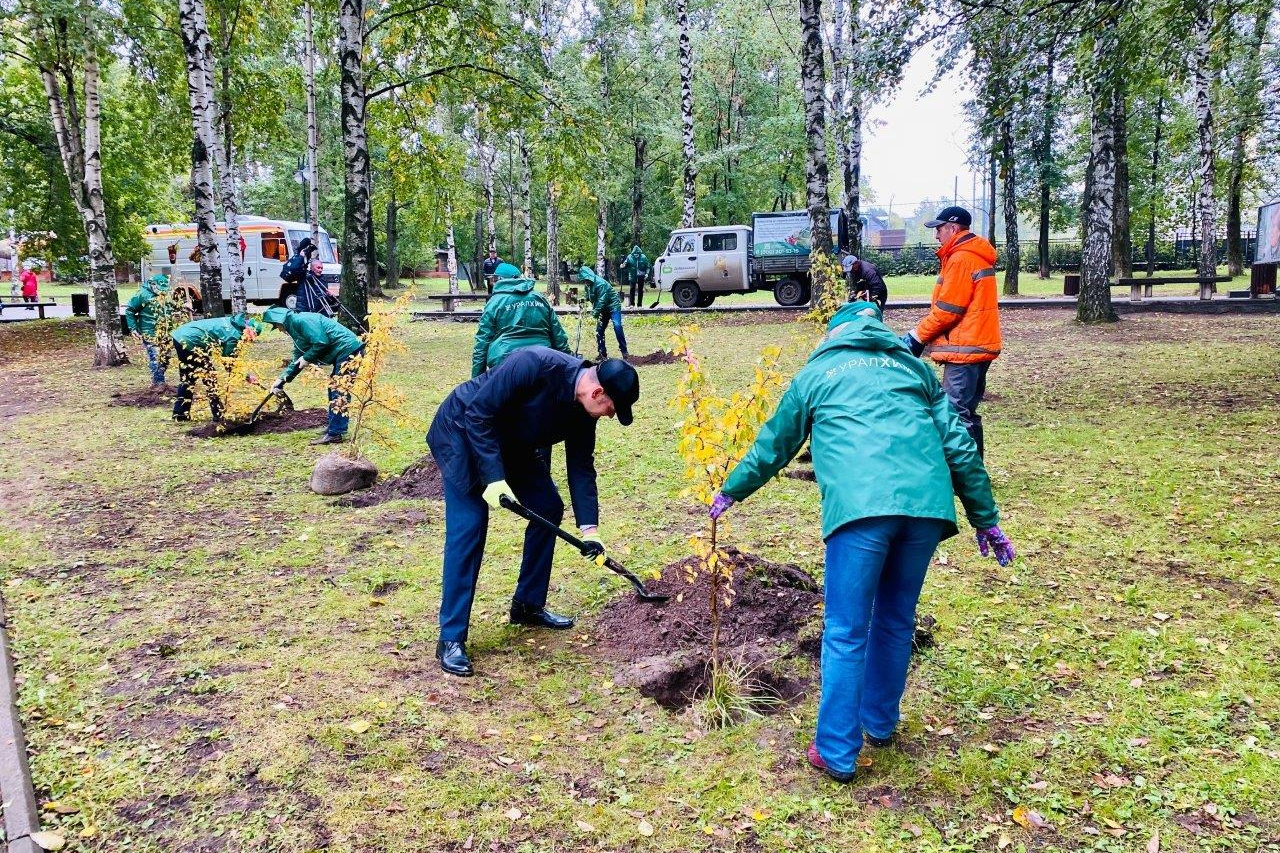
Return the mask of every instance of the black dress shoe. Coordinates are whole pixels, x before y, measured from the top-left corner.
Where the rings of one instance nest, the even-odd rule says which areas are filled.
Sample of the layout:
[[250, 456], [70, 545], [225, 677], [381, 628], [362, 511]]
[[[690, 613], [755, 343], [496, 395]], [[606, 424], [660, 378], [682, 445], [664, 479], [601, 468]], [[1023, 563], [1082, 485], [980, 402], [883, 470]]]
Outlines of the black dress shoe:
[[566, 630], [574, 627], [574, 620], [551, 612], [542, 607], [536, 607], [513, 600], [510, 612], [510, 624], [547, 628], [554, 630]]
[[437, 642], [436, 656], [443, 670], [447, 673], [458, 676], [466, 677], [474, 675], [472, 663], [467, 653], [463, 641], [442, 641]]

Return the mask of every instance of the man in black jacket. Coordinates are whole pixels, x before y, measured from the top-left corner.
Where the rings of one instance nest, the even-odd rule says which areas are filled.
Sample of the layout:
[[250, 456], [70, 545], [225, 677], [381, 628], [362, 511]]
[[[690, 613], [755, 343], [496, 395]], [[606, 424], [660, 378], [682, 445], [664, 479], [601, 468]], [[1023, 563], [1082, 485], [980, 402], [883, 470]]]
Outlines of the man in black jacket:
[[849, 253], [842, 253], [842, 267], [846, 280], [849, 301], [865, 300], [876, 303], [883, 309], [887, 300], [887, 287], [882, 276], [874, 264]]
[[[489, 510], [499, 508], [503, 496], [519, 501], [534, 512], [559, 525], [565, 506], [550, 475], [547, 453], [551, 445], [564, 441], [568, 484], [582, 539], [605, 549], [597, 531], [599, 511], [594, 460], [596, 420], [615, 415], [624, 427], [632, 422], [632, 407], [639, 396], [638, 374], [632, 366], [616, 358], [597, 364], [546, 347], [534, 346], [516, 350], [501, 365], [457, 387], [439, 407], [426, 438], [443, 477], [445, 497], [445, 533], [440, 631], [436, 655], [446, 673], [469, 677], [474, 671], [465, 647], [472, 604], [486, 540]], [[556, 536], [531, 523], [526, 529], [520, 574], [510, 610], [511, 623], [564, 630], [572, 627], [574, 621], [545, 609]]]

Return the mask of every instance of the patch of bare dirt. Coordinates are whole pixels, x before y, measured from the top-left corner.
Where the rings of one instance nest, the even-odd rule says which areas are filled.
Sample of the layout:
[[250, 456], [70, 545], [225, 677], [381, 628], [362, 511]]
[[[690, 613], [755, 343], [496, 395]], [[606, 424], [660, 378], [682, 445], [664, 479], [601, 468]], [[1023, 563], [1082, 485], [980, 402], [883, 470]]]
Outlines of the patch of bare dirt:
[[167, 384], [161, 385], [150, 385], [140, 389], [112, 393], [109, 405], [145, 408], [168, 406], [172, 405], [177, 389]]
[[218, 424], [213, 423], [203, 424], [188, 431], [188, 435], [199, 438], [221, 438], [236, 435], [256, 435], [289, 432], [316, 429], [325, 425], [327, 421], [328, 408], [311, 408], [302, 410], [284, 411], [262, 415], [250, 426], [230, 432], [226, 431]]
[[784, 473], [787, 478], [812, 482], [816, 482], [816, 473], [812, 468], [798, 467], [784, 469]]
[[[621, 682], [637, 687], [642, 694], [673, 710], [691, 704], [706, 688], [709, 662], [711, 580], [701, 573], [692, 585], [686, 581], [686, 568], [696, 557], [666, 565], [661, 578], [648, 584], [650, 590], [671, 595], [670, 601], [659, 605], [643, 604], [627, 593], [607, 606], [599, 617], [597, 629], [600, 640], [597, 649], [618, 666]], [[820, 647], [820, 588], [813, 578], [794, 564], [775, 563], [730, 547], [727, 552], [732, 569], [733, 601], [721, 610], [721, 644], [726, 656], [750, 668], [762, 690], [788, 700], [804, 693], [809, 679], [777, 674], [775, 665], [791, 658], [815, 661]]]
[[662, 350], [658, 350], [654, 352], [646, 355], [638, 356], [633, 355], [628, 357], [627, 361], [634, 366], [642, 366], [672, 364], [680, 360], [673, 353]]
[[396, 476], [383, 481], [370, 488], [341, 501], [342, 505], [362, 508], [377, 505], [391, 500], [412, 499], [424, 499], [443, 500], [444, 490], [442, 475], [432, 457], [428, 454]]

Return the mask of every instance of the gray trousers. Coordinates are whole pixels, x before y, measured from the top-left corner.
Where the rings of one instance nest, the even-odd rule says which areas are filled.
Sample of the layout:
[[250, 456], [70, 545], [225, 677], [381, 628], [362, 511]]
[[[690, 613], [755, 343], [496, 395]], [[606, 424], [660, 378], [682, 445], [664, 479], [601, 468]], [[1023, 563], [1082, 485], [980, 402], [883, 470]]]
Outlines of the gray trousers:
[[974, 439], [980, 456], [984, 456], [984, 446], [981, 416], [977, 412], [978, 406], [983, 398], [990, 361], [961, 364], [944, 363], [942, 385], [944, 390], [970, 435]]

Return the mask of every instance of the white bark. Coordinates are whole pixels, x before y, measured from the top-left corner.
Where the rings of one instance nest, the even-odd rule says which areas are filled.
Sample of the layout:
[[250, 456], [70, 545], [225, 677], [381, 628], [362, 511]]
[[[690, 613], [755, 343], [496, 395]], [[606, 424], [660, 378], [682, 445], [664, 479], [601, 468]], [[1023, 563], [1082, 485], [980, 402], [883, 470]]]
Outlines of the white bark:
[[1105, 23], [1096, 33], [1093, 51], [1093, 66], [1097, 74], [1092, 93], [1092, 121], [1090, 141], [1090, 168], [1081, 272], [1081, 289], [1078, 302], [1077, 317], [1081, 322], [1110, 322], [1116, 319], [1110, 296], [1109, 268], [1112, 258], [1114, 192], [1115, 184], [1114, 111], [1115, 84], [1109, 75], [1117, 72], [1118, 37], [1114, 21]]
[[213, 131], [209, 59], [212, 53], [203, 0], [179, 0], [179, 18], [186, 63], [188, 96], [193, 128], [192, 159], [192, 186], [200, 261], [200, 289], [203, 314], [212, 317], [222, 315], [222, 272], [217, 242], [212, 163]]
[[448, 273], [448, 292], [454, 294], [459, 293], [458, 266], [452, 205], [450, 201], [446, 201], [445, 210], [445, 216], [447, 221], [446, 240], [447, 257], [446, 261]]
[[596, 234], [597, 238], [595, 272], [603, 278], [606, 274], [605, 266], [606, 248], [607, 203], [604, 192], [600, 192], [598, 201]]
[[339, 61], [341, 68], [341, 112], [345, 167], [344, 182], [345, 197], [344, 204], [343, 267], [340, 298], [350, 322], [362, 322], [368, 312], [372, 233], [370, 164], [366, 124], [366, 92], [363, 70], [364, 29], [366, 9], [365, 0], [339, 0]]
[[687, 0], [676, 0], [675, 4], [678, 39], [681, 93], [681, 107], [683, 176], [683, 205], [680, 226], [691, 227], [696, 223], [696, 151], [694, 139], [693, 76], [693, 60], [689, 28]]
[[[210, 136], [213, 158], [217, 164], [227, 243], [228, 265], [232, 278], [230, 293], [233, 313], [244, 313], [247, 308], [247, 297], [245, 289], [245, 271], [240, 242], [241, 238], [238, 224], [239, 204], [230, 125], [229, 104], [220, 104], [217, 126], [225, 128], [226, 145], [215, 128]], [[214, 61], [211, 53], [204, 60], [206, 91], [212, 94], [214, 90], [213, 75]], [[206, 33], [206, 43], [212, 45]], [[202, 5], [204, 0], [194, 0]]]
[[522, 272], [524, 276], [530, 278], [534, 278], [533, 257], [532, 224], [531, 201], [531, 175], [530, 152], [526, 139], [523, 134], [519, 134], [517, 138], [521, 161], [520, 190], [523, 238], [523, 257]]
[[860, 82], [855, 72], [855, 61], [859, 36], [859, 17], [857, 4], [848, 0], [834, 0], [832, 47], [833, 69], [833, 136], [842, 178], [841, 206], [846, 211], [851, 249], [856, 253], [861, 253], [860, 188], [862, 133], [862, 118]]
[[[60, 155], [76, 207], [85, 230], [89, 253], [90, 277], [95, 309], [95, 367], [116, 366], [129, 363], [119, 329], [114, 257], [110, 243], [102, 181], [101, 138], [101, 105], [98, 89], [100, 73], [92, 17], [86, 14], [84, 21], [85, 35], [82, 48], [83, 132], [81, 128], [81, 110], [75, 99], [74, 84], [75, 70], [71, 65], [73, 50], [65, 41], [65, 30], [52, 36], [57, 42], [56, 49], [46, 50], [52, 62], [39, 66]], [[31, 30], [34, 42], [39, 47], [49, 48], [44, 23], [33, 17]], [[64, 19], [59, 21], [60, 29], [69, 25]], [[63, 80], [68, 84], [64, 93]]]
[[[832, 241], [828, 208], [828, 170], [826, 153], [825, 70], [821, 37], [822, 17], [820, 0], [800, 0], [802, 35], [801, 64], [801, 83], [804, 101], [807, 150], [806, 163], [806, 202], [810, 218], [811, 238], [811, 256], [815, 261], [822, 255], [829, 255]], [[820, 300], [823, 288], [831, 284], [822, 275], [812, 275], [811, 279], [814, 304]]]
[[319, 226], [318, 145], [318, 127], [316, 113], [315, 78], [315, 52], [313, 10], [310, 0], [306, 0], [304, 7], [305, 31], [305, 50], [304, 65], [307, 102], [308, 148], [307, 158], [309, 183], [309, 222], [313, 244], [319, 242]]
[[558, 202], [559, 190], [554, 181], [548, 184], [547, 222], [546, 229], [546, 247], [548, 286], [548, 295], [554, 305], [558, 305], [560, 301], [560, 271], [558, 237]]

